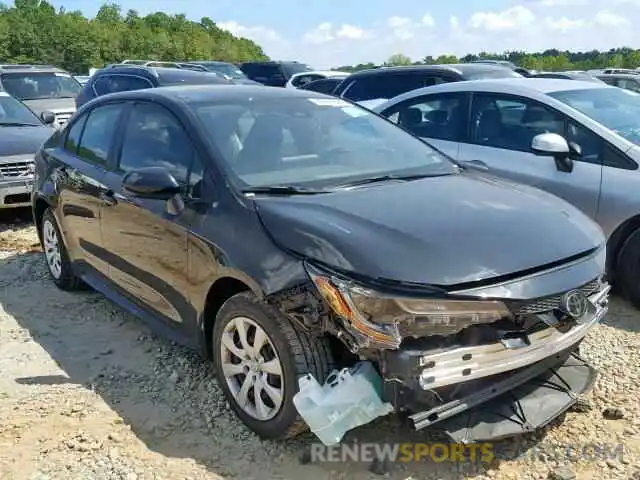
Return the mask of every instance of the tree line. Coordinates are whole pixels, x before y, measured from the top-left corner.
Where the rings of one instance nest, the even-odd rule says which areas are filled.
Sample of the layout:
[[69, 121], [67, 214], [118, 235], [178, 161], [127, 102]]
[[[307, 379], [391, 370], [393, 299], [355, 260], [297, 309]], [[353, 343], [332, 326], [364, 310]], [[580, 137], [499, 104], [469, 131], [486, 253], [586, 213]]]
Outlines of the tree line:
[[[640, 67], [640, 50], [624, 47], [612, 49], [606, 52], [595, 50], [584, 52], [573, 52], [551, 49], [536, 53], [528, 53], [521, 51], [514, 51], [497, 54], [482, 52], [478, 54], [468, 54], [459, 58], [454, 55], [427, 56], [416, 62], [409, 57], [400, 53], [392, 55], [382, 66], [409, 65], [466, 63], [471, 61], [483, 59], [490, 60], [506, 60], [524, 68], [543, 71], [558, 71], [599, 69], [612, 67], [621, 68], [635, 68]], [[352, 66], [340, 66], [336, 70], [355, 71], [380, 66], [373, 63], [365, 63]]]
[[119, 5], [114, 3], [103, 5], [94, 18], [89, 19], [78, 11], [57, 10], [49, 2], [41, 0], [15, 0], [12, 8], [0, 3], [0, 63], [38, 63], [51, 64], [76, 73], [87, 72], [90, 67], [102, 67], [109, 63], [116, 63], [128, 58], [172, 61], [204, 59], [237, 62], [268, 59], [261, 47], [249, 39], [236, 37], [227, 31], [220, 28], [207, 16], [198, 22], [190, 21], [183, 15], [168, 15], [159, 11], [142, 17], [134, 10], [129, 10], [124, 13]]

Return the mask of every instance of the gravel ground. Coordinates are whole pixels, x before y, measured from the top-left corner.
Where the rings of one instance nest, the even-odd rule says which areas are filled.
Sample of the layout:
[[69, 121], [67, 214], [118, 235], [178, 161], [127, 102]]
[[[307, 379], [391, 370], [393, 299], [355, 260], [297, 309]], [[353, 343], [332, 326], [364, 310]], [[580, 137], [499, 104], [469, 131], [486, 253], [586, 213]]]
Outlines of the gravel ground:
[[[194, 479], [352, 479], [381, 478], [400, 479], [517, 478], [640, 479], [640, 313], [618, 299], [613, 300], [610, 315], [585, 341], [584, 354], [601, 372], [594, 391], [575, 409], [541, 433], [499, 444], [500, 458], [489, 465], [427, 462], [391, 465], [384, 478], [371, 473], [369, 464], [361, 462], [310, 464], [303, 460], [314, 437], [308, 434], [289, 442], [262, 441], [243, 427], [228, 408], [208, 366], [195, 354], [154, 335], [142, 322], [127, 314], [95, 292], [67, 293], [57, 290], [49, 280], [28, 214], [0, 213], [0, 420], [0, 479], [90, 479], [95, 480]], [[412, 432], [392, 416], [349, 433], [346, 442], [431, 442], [443, 440], [434, 433]], [[623, 447], [622, 454], [599, 458], [592, 454], [582, 458], [575, 453], [589, 446]]]

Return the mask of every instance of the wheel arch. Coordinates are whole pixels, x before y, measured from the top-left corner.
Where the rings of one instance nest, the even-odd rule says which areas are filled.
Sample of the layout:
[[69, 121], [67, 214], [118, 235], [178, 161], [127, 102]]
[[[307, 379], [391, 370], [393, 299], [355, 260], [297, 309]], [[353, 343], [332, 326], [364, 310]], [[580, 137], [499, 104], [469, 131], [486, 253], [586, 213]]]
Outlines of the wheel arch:
[[33, 216], [34, 222], [39, 240], [42, 241], [41, 234], [41, 229], [42, 221], [44, 214], [47, 209], [51, 207], [51, 203], [39, 195], [33, 204]]
[[261, 298], [262, 294], [256, 286], [250, 286], [250, 282], [245, 281], [233, 276], [225, 276], [218, 279], [210, 286], [206, 296], [203, 312], [200, 319], [200, 323], [201, 349], [208, 359], [213, 359], [212, 333], [218, 311], [227, 300], [237, 294], [248, 291], [252, 291]]
[[626, 220], [617, 227], [607, 241], [607, 275], [612, 283], [615, 281], [616, 269], [617, 268], [620, 255], [628, 239], [636, 230], [640, 229], [640, 213]]

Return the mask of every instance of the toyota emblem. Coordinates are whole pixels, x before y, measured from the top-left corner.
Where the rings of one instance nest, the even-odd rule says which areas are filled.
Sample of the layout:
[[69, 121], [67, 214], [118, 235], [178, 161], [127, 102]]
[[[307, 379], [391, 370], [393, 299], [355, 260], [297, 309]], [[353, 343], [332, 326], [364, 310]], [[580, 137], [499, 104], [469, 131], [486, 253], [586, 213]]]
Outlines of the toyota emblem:
[[579, 319], [587, 313], [588, 303], [587, 299], [582, 292], [575, 290], [566, 293], [562, 296], [560, 309], [565, 313], [574, 319]]

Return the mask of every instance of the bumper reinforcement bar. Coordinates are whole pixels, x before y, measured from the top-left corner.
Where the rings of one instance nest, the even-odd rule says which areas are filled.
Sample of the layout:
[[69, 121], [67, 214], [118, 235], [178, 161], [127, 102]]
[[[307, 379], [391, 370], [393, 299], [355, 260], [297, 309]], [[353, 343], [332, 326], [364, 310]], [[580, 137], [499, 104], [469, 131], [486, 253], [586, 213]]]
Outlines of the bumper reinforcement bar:
[[469, 347], [464, 347], [420, 357], [420, 365], [423, 369], [418, 378], [421, 389], [428, 390], [494, 375], [534, 364], [568, 348], [583, 339], [591, 328], [598, 324], [607, 312], [607, 298], [611, 287], [608, 285], [589, 297], [590, 311], [585, 315], [586, 321], [579, 323], [564, 333], [554, 327], [550, 327], [528, 335], [528, 345], [517, 348], [508, 348], [502, 343]]

